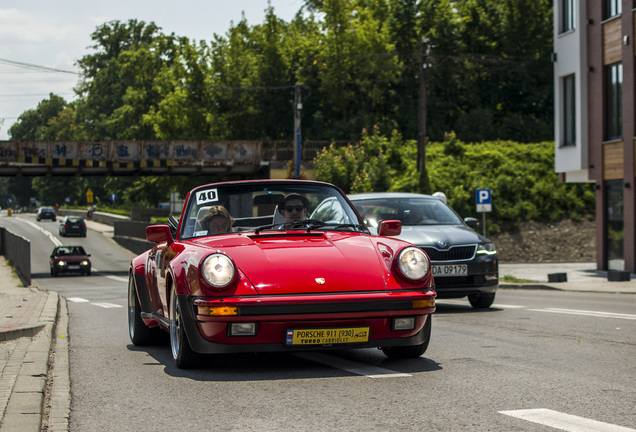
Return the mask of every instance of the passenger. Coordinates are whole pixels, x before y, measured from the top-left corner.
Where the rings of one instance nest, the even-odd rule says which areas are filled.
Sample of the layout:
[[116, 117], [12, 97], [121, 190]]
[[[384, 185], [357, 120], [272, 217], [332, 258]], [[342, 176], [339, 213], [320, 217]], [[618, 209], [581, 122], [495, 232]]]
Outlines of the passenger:
[[309, 202], [307, 198], [299, 194], [291, 193], [286, 196], [284, 203], [279, 207], [279, 211], [285, 218], [286, 225], [287, 224], [298, 222], [306, 219]]
[[202, 228], [208, 230], [208, 234], [221, 234], [231, 232], [231, 228], [234, 222], [234, 220], [225, 207], [219, 205], [211, 207], [199, 223]]

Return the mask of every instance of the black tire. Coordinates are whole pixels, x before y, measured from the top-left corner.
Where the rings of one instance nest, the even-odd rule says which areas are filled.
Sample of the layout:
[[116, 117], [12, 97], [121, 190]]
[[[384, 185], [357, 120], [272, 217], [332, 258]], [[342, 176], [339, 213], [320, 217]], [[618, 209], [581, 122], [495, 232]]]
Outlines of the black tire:
[[141, 307], [138, 300], [132, 276], [129, 277], [128, 298], [128, 308], [129, 334], [131, 342], [137, 346], [143, 346], [156, 345], [164, 343], [166, 339], [166, 333], [158, 327], [151, 328], [147, 327], [141, 318]]
[[173, 359], [176, 366], [183, 369], [192, 368], [199, 366], [203, 357], [192, 350], [188, 340], [182, 320], [181, 308], [178, 298], [173, 288], [170, 298], [170, 346]]
[[383, 347], [382, 348], [383, 353], [388, 357], [392, 359], [406, 359], [417, 358], [426, 352], [431, 338], [432, 319], [432, 315], [428, 315], [426, 322], [422, 330], [426, 336], [425, 341], [418, 345], [405, 346]]
[[90, 268], [85, 272], [86, 276], [91, 276], [91, 270]]
[[58, 273], [57, 272], [54, 268], [51, 267], [50, 271], [52, 276], [55, 277], [57, 277]]
[[475, 293], [477, 294], [472, 294], [467, 297], [472, 307], [478, 309], [489, 308], [494, 303], [495, 295], [497, 293]]

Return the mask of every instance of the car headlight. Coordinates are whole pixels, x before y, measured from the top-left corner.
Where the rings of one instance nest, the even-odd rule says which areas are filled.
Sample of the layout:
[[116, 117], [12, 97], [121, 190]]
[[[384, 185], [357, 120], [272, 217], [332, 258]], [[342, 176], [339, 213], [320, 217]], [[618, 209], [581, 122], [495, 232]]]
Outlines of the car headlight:
[[482, 255], [493, 255], [497, 253], [495, 246], [493, 243], [486, 243], [478, 245], [476, 253]]
[[201, 269], [201, 274], [207, 283], [216, 288], [225, 288], [233, 282], [236, 272], [235, 267], [231, 259], [225, 255], [220, 253], [216, 253], [207, 257], [203, 262]]
[[89, 265], [88, 261], [85, 260], [80, 263], [82, 266], [87, 266]]
[[427, 255], [420, 249], [416, 247], [407, 247], [401, 251], [398, 257], [398, 268], [401, 274], [407, 279], [411, 281], [418, 281], [424, 278], [429, 271], [430, 265]]
[[58, 266], [62, 267], [66, 265], [67, 263], [64, 261], [60, 261], [56, 264], [58, 264]]

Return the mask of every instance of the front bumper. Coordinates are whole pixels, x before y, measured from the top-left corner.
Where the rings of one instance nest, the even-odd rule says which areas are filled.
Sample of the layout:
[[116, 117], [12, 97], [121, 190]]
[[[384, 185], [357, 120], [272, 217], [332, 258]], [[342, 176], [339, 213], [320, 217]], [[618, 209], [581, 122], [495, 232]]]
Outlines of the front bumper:
[[[476, 293], [495, 293], [499, 284], [498, 259], [493, 259], [483, 258], [475, 262], [469, 262], [467, 274], [460, 276], [435, 277], [435, 289], [437, 293], [437, 298], [443, 299], [464, 297]], [[436, 265], [457, 264], [453, 262], [432, 262], [432, 265]]]
[[90, 264], [82, 264], [73, 263], [69, 264], [63, 265], [56, 264], [55, 267], [58, 273], [83, 273], [87, 271], [91, 268]]
[[[195, 352], [211, 354], [222, 353], [293, 351], [416, 345], [423, 343], [428, 335], [422, 330], [426, 321], [435, 310], [435, 306], [419, 309], [413, 309], [413, 300], [434, 299], [435, 293], [431, 291], [421, 291], [399, 298], [390, 298], [385, 294], [373, 300], [325, 301], [312, 302], [287, 299], [240, 299], [240, 315], [236, 316], [214, 317], [196, 314], [198, 309], [194, 304], [195, 296], [179, 295], [182, 313], [183, 322], [190, 345]], [[369, 327], [369, 338], [367, 342], [346, 344], [304, 345], [289, 345], [285, 343], [287, 330], [323, 328], [332, 329], [351, 327]], [[229, 336], [228, 326], [233, 322], [256, 322], [257, 330], [256, 336]], [[393, 317], [415, 317], [415, 327], [410, 330], [391, 330]], [[232, 303], [225, 299], [224, 304]]]

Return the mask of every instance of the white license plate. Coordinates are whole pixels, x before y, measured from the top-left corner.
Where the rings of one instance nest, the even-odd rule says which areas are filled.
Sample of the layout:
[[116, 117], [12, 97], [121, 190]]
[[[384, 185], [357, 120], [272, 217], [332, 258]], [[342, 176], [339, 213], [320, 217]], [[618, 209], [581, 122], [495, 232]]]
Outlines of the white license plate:
[[457, 264], [455, 265], [432, 265], [433, 276], [435, 277], [456, 276], [467, 275], [467, 264]]

